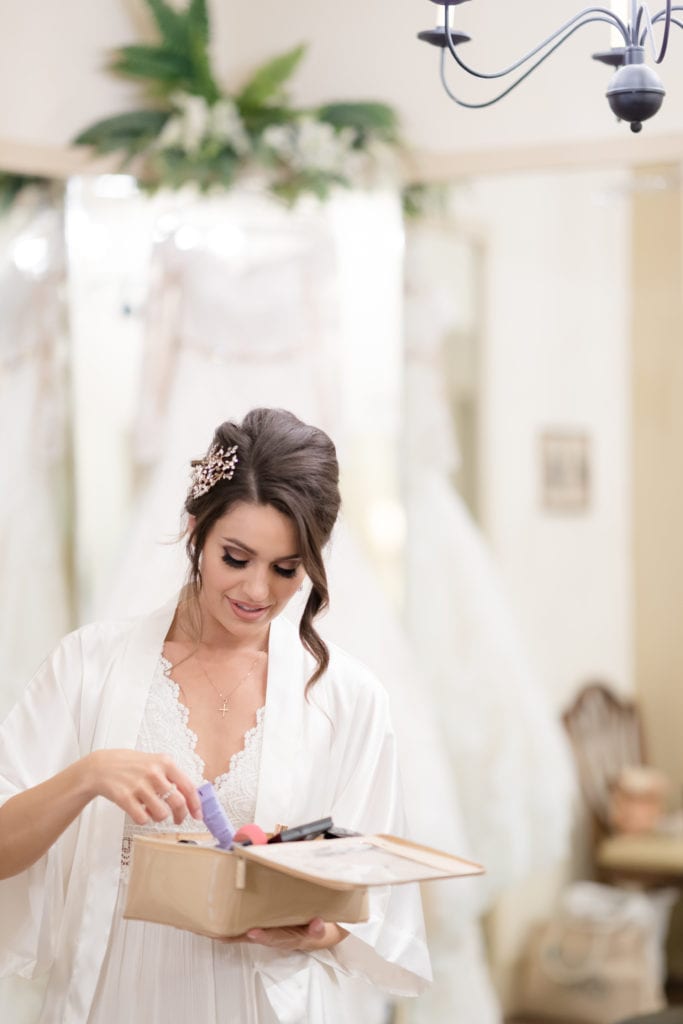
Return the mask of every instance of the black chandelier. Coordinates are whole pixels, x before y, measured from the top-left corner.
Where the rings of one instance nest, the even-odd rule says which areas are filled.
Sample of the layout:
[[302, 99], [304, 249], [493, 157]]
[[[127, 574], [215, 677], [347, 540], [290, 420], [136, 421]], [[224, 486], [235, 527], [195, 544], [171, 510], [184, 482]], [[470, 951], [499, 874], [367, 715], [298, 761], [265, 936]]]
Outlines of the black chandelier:
[[[654, 70], [645, 64], [645, 45], [649, 44], [655, 64], [661, 63], [667, 51], [671, 24], [683, 28], [683, 22], [674, 15], [683, 11], [683, 6], [676, 6], [667, 0], [665, 8], [654, 15], [650, 14], [646, 3], [630, 0], [630, 16], [626, 22], [608, 7], [588, 7], [576, 14], [540, 43], [509, 66], [495, 73], [482, 73], [469, 66], [458, 53], [458, 47], [471, 39], [468, 35], [453, 29], [450, 23], [450, 11], [467, 0], [431, 0], [444, 9], [443, 25], [417, 33], [420, 39], [441, 48], [440, 67], [441, 81], [448, 96], [459, 105], [471, 109], [479, 109], [493, 105], [513, 90], [579, 29], [592, 22], [606, 22], [620, 33], [624, 45], [593, 54], [593, 58], [617, 69], [608, 84], [606, 96], [612, 110], [618, 119], [629, 122], [632, 132], [640, 132], [643, 121], [653, 116], [661, 107], [665, 92], [662, 82]], [[517, 71], [525, 68], [511, 83], [491, 99], [477, 103], [467, 102], [455, 96], [446, 79], [446, 55], [448, 51], [460, 69], [475, 77], [483, 79], [503, 79]], [[662, 37], [658, 49], [655, 41], [653, 25], [663, 23]]]

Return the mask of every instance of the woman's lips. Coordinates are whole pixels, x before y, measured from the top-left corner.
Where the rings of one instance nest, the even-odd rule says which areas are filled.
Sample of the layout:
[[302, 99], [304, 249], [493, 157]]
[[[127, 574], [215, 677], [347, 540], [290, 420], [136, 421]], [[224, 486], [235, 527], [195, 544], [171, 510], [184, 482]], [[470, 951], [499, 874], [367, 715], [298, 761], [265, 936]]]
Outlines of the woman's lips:
[[255, 606], [236, 601], [232, 599], [228, 598], [229, 602], [234, 613], [237, 617], [245, 621], [253, 621], [258, 619], [264, 615], [268, 610], [268, 606]]

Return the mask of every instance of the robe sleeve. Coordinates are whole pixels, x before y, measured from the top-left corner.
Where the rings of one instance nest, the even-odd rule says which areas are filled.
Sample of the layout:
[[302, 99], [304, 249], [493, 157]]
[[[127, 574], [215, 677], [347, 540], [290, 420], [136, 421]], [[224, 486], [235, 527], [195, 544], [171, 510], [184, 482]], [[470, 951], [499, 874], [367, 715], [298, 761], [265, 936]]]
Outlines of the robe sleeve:
[[[13, 796], [47, 779], [78, 759], [80, 755], [77, 726], [78, 706], [68, 699], [63, 683], [67, 680], [80, 682], [82, 661], [78, 634], [70, 634], [44, 662], [17, 703], [0, 726], [0, 807]], [[24, 872], [0, 882], [0, 977], [15, 974], [29, 978], [45, 973], [53, 961], [64, 905], [77, 827], [74, 822], [45, 855]], [[73, 695], [79, 688], [72, 685], [68, 688]]]
[[[332, 813], [335, 823], [366, 834], [387, 833], [405, 837], [406, 830], [395, 738], [390, 719], [387, 694], [371, 673], [359, 666], [364, 678], [345, 733], [342, 763], [344, 767]], [[370, 912], [368, 921], [358, 924], [341, 924], [351, 933], [332, 950], [336, 967], [353, 976], [358, 976], [394, 995], [417, 995], [431, 980], [431, 969], [425, 937], [419, 889], [417, 882], [387, 887], [370, 887]]]

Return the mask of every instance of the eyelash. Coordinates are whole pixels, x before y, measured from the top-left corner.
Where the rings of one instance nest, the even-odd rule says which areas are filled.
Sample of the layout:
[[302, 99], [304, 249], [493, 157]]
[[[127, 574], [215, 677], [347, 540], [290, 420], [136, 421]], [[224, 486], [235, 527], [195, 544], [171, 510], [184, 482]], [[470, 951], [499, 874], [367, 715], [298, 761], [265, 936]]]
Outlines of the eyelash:
[[[228, 565], [234, 568], [241, 569], [247, 565], [247, 560], [240, 560], [235, 558], [227, 551], [225, 551], [222, 557], [224, 562]], [[297, 569], [286, 569], [279, 566], [275, 565], [274, 570], [277, 574], [287, 579], [291, 579], [295, 576]]]

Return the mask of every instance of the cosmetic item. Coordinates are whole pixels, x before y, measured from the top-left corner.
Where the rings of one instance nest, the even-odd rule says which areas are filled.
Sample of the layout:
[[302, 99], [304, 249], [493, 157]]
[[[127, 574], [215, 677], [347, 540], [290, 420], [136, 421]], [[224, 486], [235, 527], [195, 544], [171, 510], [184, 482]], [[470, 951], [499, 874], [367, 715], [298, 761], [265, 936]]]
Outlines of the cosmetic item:
[[259, 826], [255, 824], [246, 824], [238, 829], [233, 838], [233, 843], [244, 846], [249, 845], [263, 845], [267, 843], [267, 836]]
[[358, 832], [335, 825], [326, 830], [324, 834], [324, 838], [327, 839], [344, 838], [358, 836], [362, 834]]
[[314, 839], [322, 835], [329, 829], [333, 827], [333, 822], [331, 817], [327, 817], [322, 819], [290, 828], [284, 829], [268, 839], [268, 843], [273, 843], [297, 841]]
[[218, 800], [212, 783], [208, 782], [197, 788], [201, 801], [203, 820], [207, 828], [216, 839], [219, 849], [229, 850], [232, 845], [235, 830], [233, 826]]

